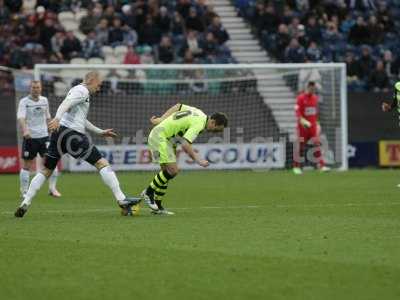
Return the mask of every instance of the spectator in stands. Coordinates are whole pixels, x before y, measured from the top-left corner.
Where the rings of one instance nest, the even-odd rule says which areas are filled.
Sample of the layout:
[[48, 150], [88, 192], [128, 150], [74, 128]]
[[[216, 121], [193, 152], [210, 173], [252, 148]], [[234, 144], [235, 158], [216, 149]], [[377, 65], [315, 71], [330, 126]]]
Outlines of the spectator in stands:
[[320, 62], [322, 59], [322, 54], [320, 49], [315, 41], [311, 41], [306, 51], [306, 55], [307, 59], [311, 62]]
[[80, 23], [79, 28], [81, 32], [87, 35], [88, 34], [95, 29], [97, 24], [99, 20], [97, 16], [95, 16], [92, 8], [91, 7], [88, 11], [88, 14], [81, 19]]
[[349, 35], [348, 34], [353, 26], [355, 25], [355, 20], [353, 18], [351, 13], [350, 12], [346, 14], [345, 18], [340, 25], [340, 29], [345, 35]]
[[191, 4], [190, 0], [178, 0], [176, 7], [177, 12], [181, 15], [184, 20], [189, 16], [189, 12], [190, 10]]
[[61, 31], [59, 31], [52, 37], [51, 42], [51, 48], [52, 54], [53, 54], [58, 58], [56, 59], [61, 61], [63, 60], [63, 56], [61, 52], [61, 50], [64, 40], [64, 33]]
[[118, 18], [114, 18], [112, 22], [112, 27], [109, 31], [108, 36], [108, 44], [114, 47], [122, 44], [124, 40], [124, 32], [122, 28], [122, 24], [120, 19]]
[[117, 16], [116, 17], [114, 6], [112, 5], [108, 5], [104, 11], [102, 18], [106, 18], [107, 19], [109, 24], [113, 24], [114, 21]]
[[251, 19], [251, 23], [254, 25], [255, 29], [257, 35], [260, 35], [263, 30], [264, 22], [265, 18], [266, 20], [265, 11], [265, 4], [262, 2], [256, 2], [255, 9], [255, 10]]
[[315, 41], [316, 43], [320, 43], [322, 39], [322, 33], [320, 25], [317, 23], [316, 18], [315, 16], [310, 16], [307, 21], [306, 32], [307, 37], [311, 40]]
[[212, 32], [208, 32], [206, 36], [206, 38], [202, 47], [205, 57], [209, 59], [210, 61], [214, 61], [218, 53], [218, 44]]
[[214, 17], [218, 16], [215, 12], [213, 6], [209, 5], [207, 5], [206, 10], [203, 15], [203, 22], [207, 28], [211, 25], [212, 21], [214, 18]]
[[378, 22], [382, 24], [384, 28], [384, 32], [393, 32], [395, 24], [394, 23], [393, 19], [385, 1], [380, 1], [378, 4], [378, 10], [377, 14]]
[[83, 42], [82, 47], [82, 53], [84, 58], [88, 59], [94, 57], [101, 57], [101, 46], [96, 39], [96, 35], [94, 31], [90, 31], [92, 32], [89, 32], [86, 38]]
[[[135, 25], [134, 29], [138, 31], [143, 24], [145, 23], [146, 19], [146, 13], [144, 9], [145, 8], [145, 4], [143, 1], [132, 5], [133, 13], [135, 21]], [[141, 5], [142, 3], [143, 5], [143, 6]]]
[[347, 52], [345, 59], [345, 61], [347, 69], [347, 78], [348, 82], [357, 81], [359, 81], [361, 77], [361, 70], [359, 62], [355, 60], [354, 55], [352, 52]]
[[185, 26], [183, 20], [181, 16], [178, 12], [175, 12], [173, 17], [171, 27], [171, 31], [175, 42], [176, 41], [182, 41], [185, 33]]
[[368, 85], [369, 83], [369, 88], [375, 92], [387, 92], [389, 91], [390, 83], [389, 78], [384, 68], [384, 64], [383, 61], [379, 60], [380, 61], [377, 61], [375, 70], [370, 74]]
[[369, 43], [373, 45], [376, 45], [382, 42], [383, 38], [383, 33], [384, 35], [383, 28], [384, 28], [383, 24], [379, 24], [377, 20], [376, 16], [372, 15], [369, 18], [369, 19], [367, 27], [369, 34]]
[[10, 65], [12, 68], [21, 69], [32, 68], [33, 66], [32, 56], [30, 52], [27, 48], [20, 48], [16, 47], [11, 53], [10, 60]]
[[26, 23], [22, 25], [24, 30], [24, 42], [26, 43], [30, 43], [35, 44], [39, 43], [39, 37], [40, 33], [39, 28], [40, 27], [36, 26], [35, 19], [33, 16], [29, 16], [31, 17], [28, 17]]
[[308, 43], [309, 45], [309, 40], [306, 34], [305, 30], [305, 26], [301, 24], [298, 25], [298, 26], [296, 35], [294, 36], [299, 42], [303, 47], [307, 47]]
[[369, 36], [368, 29], [364, 20], [362, 16], [359, 16], [355, 25], [350, 29], [349, 36], [349, 41], [354, 44], [357, 45], [365, 44], [369, 42]]
[[289, 33], [289, 35], [292, 37], [290, 38], [295, 38], [297, 35], [300, 23], [300, 19], [297, 17], [293, 17], [288, 27]]
[[109, 36], [108, 21], [106, 18], [102, 18], [102, 20], [101, 18], [98, 25], [97, 25], [95, 30], [96, 34], [96, 39], [99, 44], [103, 45], [107, 45], [109, 40]]
[[184, 52], [184, 56], [183, 63], [186, 64], [193, 64], [195, 61], [195, 59], [190, 49], [187, 49], [185, 53]]
[[224, 43], [230, 39], [230, 37], [228, 33], [222, 25], [220, 19], [220, 17], [216, 16], [218, 17], [214, 17], [214, 18], [211, 25], [209, 26], [208, 31], [212, 32], [216, 39], [219, 44], [219, 45], [223, 45]]
[[290, 37], [287, 25], [285, 24], [280, 24], [278, 28], [278, 34], [276, 35], [275, 42], [274, 50], [273, 50], [276, 57], [278, 57], [282, 62], [284, 59], [284, 51], [282, 51], [282, 49], [286, 49], [290, 42]]
[[293, 38], [288, 45], [285, 50], [285, 62], [292, 63], [303, 63], [305, 59], [305, 51], [304, 47], [301, 46], [296, 38]]
[[4, 25], [4, 24], [8, 23], [10, 16], [10, 11], [8, 7], [4, 5], [4, 0], [0, 0], [0, 25]]
[[203, 54], [203, 50], [200, 45], [200, 42], [197, 35], [197, 32], [189, 29], [186, 40], [184, 42], [182, 47], [180, 51], [180, 55], [183, 56], [186, 52], [189, 48], [194, 57], [201, 57]]
[[174, 48], [173, 50], [171, 39], [167, 36], [163, 36], [161, 40], [160, 45], [158, 49], [158, 59], [160, 63], [168, 64], [173, 62], [175, 57], [174, 56]]
[[289, 24], [294, 16], [294, 12], [290, 7], [289, 5], [285, 5], [283, 9], [282, 22], [282, 23], [287, 24]]
[[77, 39], [72, 31], [68, 31], [64, 40], [63, 44], [61, 48], [61, 52], [64, 58], [68, 60], [72, 59], [71, 58], [79, 56], [81, 52], [82, 48], [79, 39]]
[[198, 32], [203, 32], [204, 30], [204, 25], [201, 18], [198, 14], [196, 9], [193, 5], [189, 10], [189, 14], [187, 18], [186, 19], [186, 28], [189, 30], [194, 30]]
[[152, 18], [149, 14], [146, 19], [146, 23], [145, 24], [141, 29], [139, 35], [139, 44], [143, 44], [152, 46], [158, 44], [160, 44], [159, 43], [161, 39], [161, 32], [157, 25], [155, 24], [154, 23]]
[[362, 79], [365, 80], [368, 78], [369, 74], [373, 71], [375, 66], [375, 62], [371, 54], [370, 48], [367, 46], [363, 46], [362, 49], [362, 54], [359, 60], [360, 68], [360, 74]]
[[136, 52], [134, 47], [132, 46], [128, 46], [128, 50], [124, 58], [123, 64], [140, 64], [140, 58], [138, 54]]
[[122, 14], [121, 19], [122, 23], [128, 26], [133, 29], [134, 28], [136, 28], [136, 21], [132, 11], [132, 8], [130, 4], [126, 4], [122, 6], [121, 10]]
[[391, 51], [389, 50], [385, 50], [383, 56], [383, 61], [385, 70], [388, 75], [390, 79], [397, 80], [399, 75], [399, 67], [400, 67], [398, 58], [395, 60]]
[[275, 9], [274, 5], [270, 2], [265, 8], [264, 18], [262, 23], [261, 24], [261, 30], [265, 30], [269, 33], [275, 32], [277, 30], [278, 26], [280, 23], [280, 19], [278, 14]]
[[53, 19], [49, 18], [45, 19], [44, 23], [40, 28], [40, 34], [39, 41], [42, 46], [43, 44], [44, 49], [48, 52], [52, 51], [51, 50], [51, 39], [56, 32], [57, 30], [54, 23]]
[[[171, 28], [171, 18], [169, 17], [167, 8], [165, 6], [161, 6], [163, 7], [160, 7], [160, 13], [157, 19], [156, 20], [157, 27], [160, 28], [162, 34], [167, 34], [170, 32]], [[183, 30], [182, 33], [180, 34], [183, 34]]]
[[136, 31], [128, 26], [129, 25], [125, 25], [122, 27], [123, 33], [123, 44], [126, 45], [136, 45], [138, 41], [138, 36]]
[[149, 46], [144, 46], [142, 50], [142, 54], [140, 56], [140, 60], [142, 64], [154, 64], [154, 58], [152, 54], [152, 48]]

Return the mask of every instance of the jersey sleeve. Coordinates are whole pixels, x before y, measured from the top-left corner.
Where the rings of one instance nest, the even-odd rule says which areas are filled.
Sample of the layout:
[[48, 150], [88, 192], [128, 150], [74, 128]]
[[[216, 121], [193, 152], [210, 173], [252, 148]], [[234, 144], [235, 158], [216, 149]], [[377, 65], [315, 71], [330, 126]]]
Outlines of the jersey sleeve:
[[398, 106], [398, 102], [400, 102], [400, 82], [397, 82], [394, 87], [393, 100], [391, 104], [391, 110], [392, 110]]
[[24, 99], [20, 100], [18, 107], [17, 115], [17, 119], [27, 118], [26, 117], [26, 104], [24, 100], [22, 100]]
[[82, 89], [76, 88], [72, 88], [68, 93], [66, 97], [60, 105], [57, 111], [56, 116], [57, 119], [61, 119], [62, 115], [71, 108], [79, 104], [84, 102], [88, 99], [89, 95], [88, 91], [86, 91]]
[[193, 108], [191, 106], [183, 104], [181, 104], [179, 111], [185, 111], [190, 110]]
[[295, 108], [295, 112], [298, 119], [301, 119], [299, 118], [303, 117], [303, 115], [302, 110], [303, 112], [303, 105], [302, 96], [301, 94], [297, 96]]
[[187, 140], [189, 143], [193, 143], [194, 141], [202, 130], [204, 129], [204, 124], [201, 120], [194, 122], [194, 124], [189, 127], [189, 128], [183, 136], [183, 138]]
[[49, 105], [48, 100], [46, 97], [46, 118], [49, 119], [51, 118]]

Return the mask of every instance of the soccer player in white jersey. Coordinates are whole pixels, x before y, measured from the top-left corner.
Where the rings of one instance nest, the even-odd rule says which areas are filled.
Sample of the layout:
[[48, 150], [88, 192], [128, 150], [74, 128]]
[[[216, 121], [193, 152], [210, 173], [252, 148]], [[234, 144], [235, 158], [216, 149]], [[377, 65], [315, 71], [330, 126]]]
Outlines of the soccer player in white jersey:
[[[20, 191], [23, 198], [29, 188], [30, 172], [34, 170], [36, 161], [37, 154], [39, 154], [42, 159], [47, 151], [47, 147], [49, 143], [49, 137], [47, 124], [50, 118], [48, 99], [41, 95], [42, 89], [41, 81], [32, 81], [30, 87], [30, 94], [20, 100], [18, 108], [17, 117], [23, 136], [21, 151], [21, 162], [22, 166], [20, 172]], [[49, 178], [49, 194], [54, 197], [60, 197], [61, 195], [56, 188], [58, 173], [57, 167]]]
[[87, 116], [90, 104], [90, 95], [99, 91], [102, 81], [98, 72], [90, 72], [85, 75], [83, 83], [71, 88], [66, 97], [59, 107], [56, 115], [49, 123], [49, 129], [52, 133], [50, 139], [50, 144], [47, 152], [45, 156], [44, 168], [32, 180], [28, 190], [21, 204], [17, 209], [15, 213], [15, 217], [23, 217], [31, 204], [34, 197], [46, 180], [51, 175], [62, 155], [67, 153], [76, 158], [83, 159], [97, 168], [104, 182], [111, 190], [118, 204], [122, 208], [121, 215], [131, 215], [132, 211], [131, 207], [139, 203], [141, 198], [132, 198], [126, 197], [120, 188], [119, 182], [114, 172], [111, 168], [107, 160], [102, 157], [98, 149], [91, 142], [86, 134], [86, 130], [105, 137], [116, 137], [116, 133], [111, 129], [100, 129], [87, 120]]

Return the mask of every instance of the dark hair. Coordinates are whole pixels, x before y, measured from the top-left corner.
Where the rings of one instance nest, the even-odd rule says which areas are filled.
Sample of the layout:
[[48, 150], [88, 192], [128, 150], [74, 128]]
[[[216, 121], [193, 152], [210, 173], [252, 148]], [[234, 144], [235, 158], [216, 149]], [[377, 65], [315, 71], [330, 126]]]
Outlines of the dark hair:
[[220, 112], [216, 112], [211, 115], [210, 118], [211, 119], [215, 121], [216, 126], [220, 126], [223, 125], [223, 127], [227, 127], [228, 123], [228, 119], [225, 113]]
[[309, 88], [311, 86], [316, 86], [316, 83], [313, 81], [309, 81], [308, 84]]

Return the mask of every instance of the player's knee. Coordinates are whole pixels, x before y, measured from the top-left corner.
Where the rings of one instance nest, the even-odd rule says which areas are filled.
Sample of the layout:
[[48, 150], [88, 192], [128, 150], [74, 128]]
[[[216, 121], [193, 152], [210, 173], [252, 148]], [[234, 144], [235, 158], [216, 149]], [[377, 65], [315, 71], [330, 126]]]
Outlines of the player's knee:
[[100, 170], [105, 167], [109, 166], [109, 162], [106, 159], [102, 158], [98, 160], [94, 165], [97, 169], [98, 170]]
[[40, 171], [44, 176], [48, 178], [49, 177], [52, 175], [53, 172], [54, 171], [45, 167], [43, 167]]
[[26, 170], [27, 171], [34, 171], [34, 161], [32, 160], [22, 160], [22, 169]]
[[179, 170], [177, 166], [167, 166], [165, 169], [165, 170], [172, 178], [177, 176], [179, 172]]

